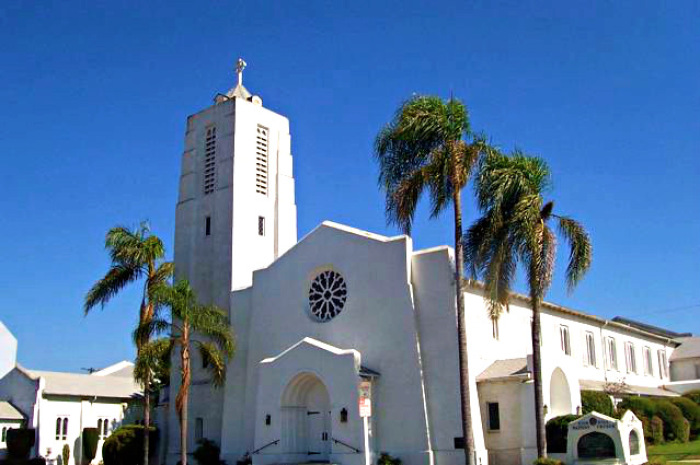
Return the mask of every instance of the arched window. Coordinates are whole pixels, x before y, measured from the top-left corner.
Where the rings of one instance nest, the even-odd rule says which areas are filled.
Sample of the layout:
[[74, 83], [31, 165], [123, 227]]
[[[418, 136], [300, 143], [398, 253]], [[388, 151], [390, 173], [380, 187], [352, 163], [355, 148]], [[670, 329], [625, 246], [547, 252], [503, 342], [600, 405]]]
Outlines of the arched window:
[[630, 432], [629, 439], [630, 455], [636, 455], [640, 453], [640, 439], [638, 434], [637, 431], [633, 430]]
[[592, 432], [581, 437], [578, 442], [577, 447], [578, 457], [581, 459], [596, 459], [615, 458], [616, 456], [615, 444], [612, 438], [606, 434], [598, 432]]
[[102, 419], [98, 419], [97, 426], [98, 435], [101, 439], [102, 435], [103, 421]]
[[68, 422], [68, 418], [64, 418], [63, 420], [63, 424], [62, 439], [65, 440], [67, 439]]
[[109, 422], [109, 420], [108, 419], [104, 419], [102, 433], [103, 433], [103, 437], [106, 438], [108, 434]]
[[60, 440], [61, 436], [62, 424], [62, 418], [60, 417], [58, 417], [56, 421], [56, 425], [55, 436], [56, 440]]

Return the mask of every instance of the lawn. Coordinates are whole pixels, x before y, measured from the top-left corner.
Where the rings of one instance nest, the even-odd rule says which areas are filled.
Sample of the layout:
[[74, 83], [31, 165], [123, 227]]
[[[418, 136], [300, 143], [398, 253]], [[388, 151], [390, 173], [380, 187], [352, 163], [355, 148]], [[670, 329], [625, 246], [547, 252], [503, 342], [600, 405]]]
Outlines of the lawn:
[[655, 446], [649, 446], [647, 450], [648, 462], [660, 463], [675, 462], [683, 460], [696, 460], [700, 463], [700, 439], [695, 440], [687, 443], [671, 443]]

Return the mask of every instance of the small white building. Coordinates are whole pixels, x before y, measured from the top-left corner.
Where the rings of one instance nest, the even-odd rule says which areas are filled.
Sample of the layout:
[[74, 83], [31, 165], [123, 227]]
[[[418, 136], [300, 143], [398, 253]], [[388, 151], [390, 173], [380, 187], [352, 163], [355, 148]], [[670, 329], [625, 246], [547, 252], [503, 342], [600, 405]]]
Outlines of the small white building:
[[21, 428], [24, 424], [25, 418], [23, 414], [9, 402], [0, 400], [0, 459], [5, 458], [7, 453], [7, 432], [11, 429]]
[[[79, 464], [82, 452], [81, 435], [85, 427], [97, 427], [100, 431], [100, 440], [95, 464], [101, 459], [101, 442], [130, 415], [138, 415], [129, 408], [141, 400], [141, 388], [133, 379], [133, 364], [124, 361], [90, 374], [82, 374], [29, 370], [17, 365], [0, 380], [0, 417], [5, 416], [3, 405], [8, 405], [22, 417], [15, 422], [37, 430], [36, 441], [32, 454], [50, 458], [60, 456], [64, 445], [68, 444], [71, 451], [71, 464]], [[4, 419], [0, 418], [0, 424], [4, 424]]]
[[[197, 439], [208, 438], [220, 444], [223, 458], [230, 464], [250, 454], [255, 465], [317, 461], [359, 465], [373, 463], [381, 451], [400, 457], [405, 465], [460, 464], [463, 460], [460, 414], [454, 287], [454, 252], [449, 246], [415, 251], [410, 236], [387, 237], [325, 221], [298, 242], [289, 120], [265, 107], [243, 85], [239, 67], [239, 84], [225, 95], [218, 95], [213, 105], [188, 118], [176, 214], [175, 265], [177, 278], [187, 278], [203, 301], [228, 309], [237, 340], [237, 353], [229, 365], [226, 386], [215, 390], [195, 353], [189, 409], [189, 450], [195, 450]], [[645, 395], [677, 395], [663, 388], [670, 381], [668, 361], [678, 344], [672, 338], [546, 302], [542, 308], [542, 366], [546, 419], [581, 410], [581, 389], [618, 390]], [[498, 323], [489, 320], [480, 284], [466, 283], [465, 296], [474, 432], [479, 465], [529, 465], [536, 456], [530, 333], [531, 313], [526, 296], [516, 296]], [[179, 430], [173, 425], [164, 439], [165, 460], [168, 465], [178, 462]], [[180, 386], [176, 358], [171, 380], [172, 396]], [[170, 403], [170, 424], [176, 425], [174, 406]]]

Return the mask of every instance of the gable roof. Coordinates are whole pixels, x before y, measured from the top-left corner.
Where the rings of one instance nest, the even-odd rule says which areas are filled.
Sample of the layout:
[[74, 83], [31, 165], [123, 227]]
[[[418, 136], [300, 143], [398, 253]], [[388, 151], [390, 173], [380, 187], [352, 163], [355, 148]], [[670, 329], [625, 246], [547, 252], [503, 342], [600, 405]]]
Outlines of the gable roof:
[[36, 380], [43, 378], [45, 382], [44, 394], [50, 395], [81, 396], [128, 399], [142, 396], [142, 389], [139, 384], [134, 381], [132, 377], [120, 376], [97, 376], [85, 374], [32, 370], [16, 367], [31, 379]]
[[0, 420], [24, 420], [25, 418], [23, 414], [17, 409], [13, 405], [6, 401], [0, 401]]
[[527, 358], [515, 358], [513, 359], [509, 359], [497, 360], [490, 365], [476, 377], [476, 382], [505, 380], [517, 378], [527, 378], [530, 376], [530, 372], [527, 367]]
[[675, 339], [683, 337], [689, 337], [693, 335], [690, 333], [679, 333], [663, 328], [634, 320], [619, 316], [617, 316], [612, 319], [612, 321], [624, 324], [630, 326], [652, 333], [656, 334], [663, 337]]
[[685, 359], [696, 358], [700, 358], [700, 337], [687, 337], [676, 339], [681, 344], [672, 354], [669, 360], [674, 361]]

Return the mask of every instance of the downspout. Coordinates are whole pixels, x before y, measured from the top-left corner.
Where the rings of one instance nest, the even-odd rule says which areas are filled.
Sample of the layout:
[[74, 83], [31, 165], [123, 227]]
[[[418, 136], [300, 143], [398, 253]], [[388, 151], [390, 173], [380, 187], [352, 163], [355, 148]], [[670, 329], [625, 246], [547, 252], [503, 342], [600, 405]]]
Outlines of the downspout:
[[603, 367], [605, 384], [607, 385], [608, 381], [607, 370], [608, 364], [608, 360], [607, 347], [606, 340], [603, 334], [603, 330], [605, 329], [609, 322], [609, 320], [605, 320], [603, 326], [599, 328], [601, 338], [603, 353]]

